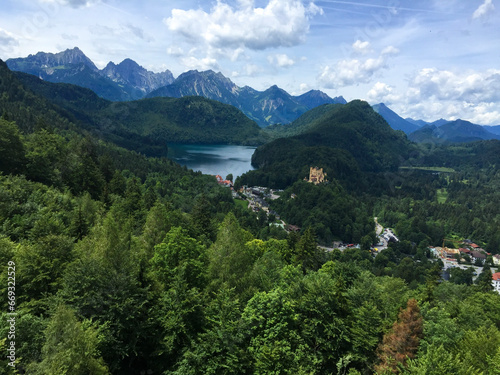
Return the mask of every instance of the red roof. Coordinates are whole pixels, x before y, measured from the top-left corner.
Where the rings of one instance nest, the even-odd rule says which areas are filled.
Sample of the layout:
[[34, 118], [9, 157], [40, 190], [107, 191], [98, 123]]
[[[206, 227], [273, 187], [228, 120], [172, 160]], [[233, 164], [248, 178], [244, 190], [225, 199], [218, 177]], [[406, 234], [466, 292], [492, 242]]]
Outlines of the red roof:
[[499, 281], [500, 279], [500, 272], [496, 272], [498, 273], [494, 273], [492, 276], [492, 279], [495, 281]]
[[470, 246], [474, 248], [479, 248], [480, 246], [474, 243], [473, 242]]

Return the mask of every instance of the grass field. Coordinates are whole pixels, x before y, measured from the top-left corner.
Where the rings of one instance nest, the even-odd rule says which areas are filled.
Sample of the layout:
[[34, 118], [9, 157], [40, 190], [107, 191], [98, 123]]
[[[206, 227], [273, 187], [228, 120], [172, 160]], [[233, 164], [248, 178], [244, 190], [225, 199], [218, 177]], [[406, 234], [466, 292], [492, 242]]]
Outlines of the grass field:
[[437, 192], [437, 199], [438, 203], [445, 203], [448, 197], [448, 193], [446, 188], [442, 188], [444, 189], [438, 189]]
[[444, 167], [411, 167], [403, 166], [399, 168], [401, 169], [408, 170], [421, 170], [435, 172], [449, 173], [453, 173], [456, 171], [452, 168]]
[[235, 199], [234, 201], [236, 205], [241, 207], [245, 209], [249, 208], [248, 207], [248, 202], [244, 200], [239, 199]]

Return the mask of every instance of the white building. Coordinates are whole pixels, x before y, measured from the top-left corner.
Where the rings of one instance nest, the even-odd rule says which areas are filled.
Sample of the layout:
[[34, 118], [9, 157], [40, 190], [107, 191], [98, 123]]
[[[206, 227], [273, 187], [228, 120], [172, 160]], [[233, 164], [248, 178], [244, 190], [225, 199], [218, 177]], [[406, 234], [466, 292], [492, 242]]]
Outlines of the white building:
[[495, 292], [500, 293], [500, 272], [499, 272], [492, 274], [492, 285]]

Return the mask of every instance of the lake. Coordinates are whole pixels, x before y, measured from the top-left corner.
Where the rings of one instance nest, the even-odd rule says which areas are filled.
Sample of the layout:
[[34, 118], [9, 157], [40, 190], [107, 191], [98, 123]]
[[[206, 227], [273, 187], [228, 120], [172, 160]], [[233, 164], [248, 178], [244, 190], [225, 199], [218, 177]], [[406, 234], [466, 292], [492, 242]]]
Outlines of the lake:
[[256, 147], [246, 146], [224, 145], [208, 145], [186, 144], [168, 144], [168, 157], [176, 162], [189, 168], [195, 171], [200, 171], [204, 174], [216, 175], [220, 175], [224, 178], [231, 173], [235, 178], [250, 170], [254, 169], [251, 165], [251, 157]]

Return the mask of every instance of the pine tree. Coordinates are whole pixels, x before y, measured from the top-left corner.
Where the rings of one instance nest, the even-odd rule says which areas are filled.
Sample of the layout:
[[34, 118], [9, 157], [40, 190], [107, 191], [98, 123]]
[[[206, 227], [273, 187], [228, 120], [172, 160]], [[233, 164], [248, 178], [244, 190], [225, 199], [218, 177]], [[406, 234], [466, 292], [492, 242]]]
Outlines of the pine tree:
[[376, 368], [377, 373], [381, 374], [390, 373], [396, 374], [400, 372], [400, 366], [406, 366], [407, 360], [415, 357], [421, 339], [423, 334], [423, 321], [417, 301], [414, 299], [409, 299], [407, 303], [407, 308], [401, 311], [398, 317], [398, 321], [394, 323], [391, 331], [384, 335], [383, 341], [378, 350], [378, 355], [381, 362]]
[[300, 239], [295, 247], [295, 252], [294, 261], [302, 266], [303, 273], [305, 274], [307, 269], [313, 268], [315, 261], [314, 257], [317, 251], [317, 247], [316, 236], [313, 229], [309, 226], [304, 232]]
[[481, 291], [486, 292], [491, 291], [493, 290], [492, 279], [492, 273], [489, 265], [485, 265], [482, 272], [479, 275], [475, 281], [475, 284], [479, 287]]

